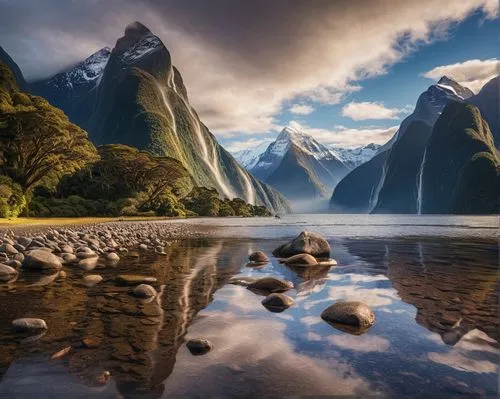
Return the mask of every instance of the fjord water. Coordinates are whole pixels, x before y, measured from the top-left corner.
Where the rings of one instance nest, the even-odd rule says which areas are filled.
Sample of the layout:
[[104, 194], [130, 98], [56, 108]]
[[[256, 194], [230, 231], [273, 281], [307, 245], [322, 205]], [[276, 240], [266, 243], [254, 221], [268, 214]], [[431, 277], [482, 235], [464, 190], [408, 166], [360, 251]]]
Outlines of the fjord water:
[[[85, 272], [67, 267], [68, 276], [64, 279], [22, 273], [15, 283], [0, 286], [0, 397], [62, 396], [105, 397], [253, 397], [303, 395], [360, 395], [387, 397], [496, 397], [498, 393], [498, 365], [500, 361], [500, 334], [499, 315], [500, 281], [498, 269], [497, 217], [448, 216], [294, 215], [276, 219], [267, 218], [195, 219], [181, 222], [211, 229], [208, 238], [174, 241], [167, 249], [167, 257], [145, 252], [138, 257], [125, 257], [116, 267], [104, 266], [93, 271], [104, 276], [104, 282], [92, 288], [85, 288], [80, 282]], [[318, 231], [328, 239], [338, 266], [330, 268], [290, 269], [273, 259], [262, 268], [246, 267], [249, 252], [260, 250], [270, 254], [273, 249], [302, 230]], [[368, 332], [359, 336], [340, 331], [321, 320], [320, 313], [330, 304], [343, 299], [363, 301], [372, 308], [377, 322]], [[294, 298], [295, 305], [281, 313], [271, 313], [261, 305], [262, 297], [241, 286], [228, 284], [232, 276], [276, 276], [292, 281], [295, 288], [286, 293]], [[133, 272], [155, 276], [159, 281], [159, 296], [147, 304], [129, 295], [130, 288], [117, 287], [113, 280], [117, 274]], [[11, 331], [10, 322], [17, 317], [39, 317], [45, 319], [50, 329], [41, 337], [20, 337]], [[184, 344], [190, 338], [205, 338], [213, 342], [214, 350], [203, 356], [192, 356]], [[95, 377], [105, 370], [111, 371], [111, 380], [104, 386], [95, 385]], [[97, 348], [85, 349], [80, 346], [81, 337], [93, 337], [99, 344]], [[73, 347], [64, 359], [50, 360], [51, 354], [68, 345]]]

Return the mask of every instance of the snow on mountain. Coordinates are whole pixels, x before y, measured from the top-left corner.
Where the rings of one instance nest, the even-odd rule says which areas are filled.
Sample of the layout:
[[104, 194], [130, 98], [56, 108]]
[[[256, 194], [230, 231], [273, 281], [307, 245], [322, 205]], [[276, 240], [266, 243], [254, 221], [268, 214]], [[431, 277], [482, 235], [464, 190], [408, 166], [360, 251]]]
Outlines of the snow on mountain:
[[362, 164], [368, 161], [373, 158], [376, 154], [378, 150], [381, 146], [377, 144], [371, 143], [367, 145], [354, 148], [340, 148], [332, 146], [329, 147], [332, 152], [350, 169], [353, 169]]
[[240, 164], [241, 165], [248, 170], [251, 170], [256, 164], [259, 160], [260, 156], [266, 151], [269, 146], [271, 142], [269, 141], [265, 141], [252, 148], [235, 152], [233, 152], [233, 155]]
[[136, 62], [143, 57], [153, 52], [162, 46], [161, 40], [156, 36], [152, 34], [148, 34], [143, 37], [136, 43], [128, 49], [121, 55], [121, 59], [127, 64], [131, 64]]
[[88, 84], [95, 81], [98, 82], [98, 80], [101, 76], [108, 61], [112, 50], [108, 47], [104, 47], [86, 59], [67, 71], [58, 74], [48, 81], [47, 85], [59, 88], [67, 87], [71, 88], [75, 85]]

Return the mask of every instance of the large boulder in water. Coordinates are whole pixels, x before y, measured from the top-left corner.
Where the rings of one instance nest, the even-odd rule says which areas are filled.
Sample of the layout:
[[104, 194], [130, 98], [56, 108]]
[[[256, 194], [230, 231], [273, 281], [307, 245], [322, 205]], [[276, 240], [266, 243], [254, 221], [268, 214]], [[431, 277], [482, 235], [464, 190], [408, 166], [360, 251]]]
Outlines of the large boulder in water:
[[311, 266], [318, 265], [318, 261], [317, 260], [314, 256], [308, 254], [302, 253], [304, 254], [300, 254], [292, 256], [288, 258], [283, 259], [281, 262], [287, 265], [307, 266]]
[[252, 282], [246, 287], [255, 291], [271, 293], [276, 292], [284, 292], [294, 287], [292, 282], [272, 277], [265, 277]]
[[329, 307], [322, 312], [321, 318], [336, 327], [344, 331], [359, 335], [368, 330], [375, 322], [375, 316], [369, 307], [364, 303], [356, 301], [342, 301], [334, 304]]
[[290, 242], [282, 245], [273, 251], [273, 255], [276, 257], [290, 257], [299, 254], [308, 254], [318, 258], [328, 258], [330, 255], [330, 245], [323, 237], [316, 233], [305, 231], [302, 232]]
[[31, 251], [27, 253], [23, 262], [23, 267], [28, 269], [49, 270], [61, 270], [62, 266], [60, 259], [47, 250], [40, 249], [36, 249]]
[[262, 302], [263, 306], [267, 308], [269, 311], [277, 313], [281, 312], [292, 306], [294, 302], [292, 298], [284, 294], [280, 293], [272, 293], [265, 298]]

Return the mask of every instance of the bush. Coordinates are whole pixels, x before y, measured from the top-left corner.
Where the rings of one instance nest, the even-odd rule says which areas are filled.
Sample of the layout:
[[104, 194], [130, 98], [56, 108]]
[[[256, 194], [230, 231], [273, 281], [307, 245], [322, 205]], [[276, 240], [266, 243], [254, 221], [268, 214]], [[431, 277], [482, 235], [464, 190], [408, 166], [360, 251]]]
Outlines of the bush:
[[13, 180], [6, 176], [0, 176], [0, 217], [5, 218], [14, 218], [18, 216], [25, 208], [27, 204], [27, 200], [25, 195], [23, 193], [20, 185], [14, 182]]

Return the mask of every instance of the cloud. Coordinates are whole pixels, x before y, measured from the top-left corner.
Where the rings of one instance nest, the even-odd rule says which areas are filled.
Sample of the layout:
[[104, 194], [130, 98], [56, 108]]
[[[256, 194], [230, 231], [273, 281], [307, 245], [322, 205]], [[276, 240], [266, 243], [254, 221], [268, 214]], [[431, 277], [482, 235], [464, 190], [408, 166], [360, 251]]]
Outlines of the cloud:
[[370, 335], [356, 336], [343, 334], [341, 335], [333, 335], [328, 338], [328, 342], [340, 348], [347, 349], [357, 352], [385, 352], [389, 349], [390, 345], [389, 341], [387, 339], [374, 335]]
[[313, 128], [303, 124], [301, 125], [296, 121], [291, 121], [289, 125], [299, 126], [300, 129], [314, 137], [319, 142], [326, 145], [330, 145], [334, 147], [347, 148], [352, 148], [367, 144], [367, 143], [384, 144], [395, 134], [399, 126], [383, 127], [371, 126], [356, 128], [348, 128], [344, 126], [335, 126], [331, 129], [319, 128]]
[[359, 121], [361, 120], [399, 119], [401, 115], [408, 112], [407, 108], [400, 109], [396, 108], [387, 108], [382, 103], [376, 102], [350, 102], [342, 108], [341, 114], [354, 120]]
[[265, 146], [265, 144], [269, 144], [274, 141], [274, 139], [268, 138], [263, 139], [261, 138], [249, 138], [251, 139], [230, 142], [224, 146], [228, 151], [233, 153], [244, 150], [257, 147], [258, 146]]
[[431, 70], [424, 73], [422, 75], [430, 79], [437, 80], [446, 75], [447, 76], [452, 78], [462, 85], [469, 88], [476, 93], [491, 79], [500, 73], [500, 61], [497, 59], [490, 59], [484, 60], [474, 59], [459, 63], [444, 65], [436, 67]]
[[315, 108], [312, 106], [304, 104], [295, 104], [289, 108], [289, 112], [294, 114], [301, 115], [308, 115], [314, 112]]
[[378, 1], [362, 0], [341, 2], [320, 0], [301, 1], [277, 0], [215, 0], [208, 2], [204, 0], [102, 0], [86, 1], [46, 0], [42, 2], [3, 0], [0, 18], [0, 33], [2, 44], [19, 64], [26, 75], [31, 80], [52, 74], [64, 67], [78, 62], [103, 46], [113, 46], [127, 24], [139, 19], [161, 38], [170, 51], [174, 63], [182, 73], [192, 104], [208, 127], [216, 134], [259, 134], [273, 130], [278, 123], [276, 118], [284, 104], [307, 100], [327, 104], [337, 103], [349, 93], [360, 89], [360, 80], [386, 73], [388, 69], [422, 46], [444, 36], [450, 26], [480, 9], [486, 18], [494, 18], [498, 12], [497, 0], [421, 0]]

